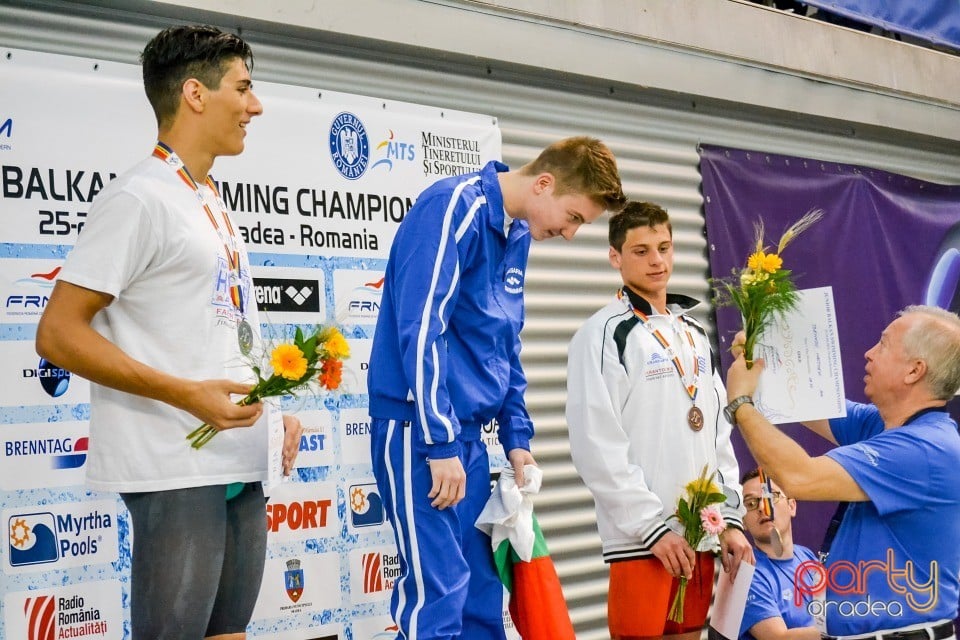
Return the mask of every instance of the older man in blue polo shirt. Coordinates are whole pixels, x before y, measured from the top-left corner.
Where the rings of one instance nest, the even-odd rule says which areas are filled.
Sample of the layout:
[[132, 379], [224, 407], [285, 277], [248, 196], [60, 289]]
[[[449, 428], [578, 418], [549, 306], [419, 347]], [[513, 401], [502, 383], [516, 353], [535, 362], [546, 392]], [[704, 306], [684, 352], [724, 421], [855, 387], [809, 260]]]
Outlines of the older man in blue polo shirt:
[[848, 403], [846, 418], [808, 423], [808, 427], [839, 446], [823, 456], [810, 457], [799, 445], [768, 422], [750, 401], [764, 364], [760, 360], [749, 370], [741, 353], [727, 374], [728, 408], [759, 464], [777, 479], [786, 492], [797, 499], [849, 502], [827, 559], [818, 574], [808, 574], [795, 585], [800, 594], [826, 593], [819, 606], [826, 619], [825, 635], [884, 640], [940, 640], [955, 637], [952, 620], [956, 618], [960, 591], [960, 440], [956, 423], [943, 408], [960, 387], [960, 317], [937, 307], [907, 306], [883, 332], [879, 342], [866, 353], [865, 394], [873, 404]]

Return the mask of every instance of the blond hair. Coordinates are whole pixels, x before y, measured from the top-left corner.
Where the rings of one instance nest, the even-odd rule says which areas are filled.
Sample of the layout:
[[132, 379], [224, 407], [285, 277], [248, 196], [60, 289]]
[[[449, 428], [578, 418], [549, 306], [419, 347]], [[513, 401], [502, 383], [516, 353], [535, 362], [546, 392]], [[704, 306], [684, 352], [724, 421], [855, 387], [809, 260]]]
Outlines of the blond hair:
[[626, 202], [614, 156], [607, 146], [598, 139], [585, 136], [578, 136], [564, 139], [552, 144], [542, 151], [537, 158], [520, 169], [520, 174], [533, 176], [549, 172], [556, 180], [554, 193], [558, 195], [573, 194], [583, 195], [610, 212], [619, 210]]

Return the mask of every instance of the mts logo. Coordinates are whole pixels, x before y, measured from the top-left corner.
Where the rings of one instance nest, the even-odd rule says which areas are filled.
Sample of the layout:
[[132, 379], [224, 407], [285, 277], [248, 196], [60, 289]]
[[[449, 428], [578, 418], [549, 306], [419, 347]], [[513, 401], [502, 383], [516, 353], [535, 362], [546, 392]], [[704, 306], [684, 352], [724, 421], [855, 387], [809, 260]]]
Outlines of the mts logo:
[[412, 143], [387, 141], [387, 151], [386, 158], [411, 161], [415, 159], [415, 145]]
[[13, 118], [7, 118], [4, 122], [0, 123], [0, 136], [4, 135], [8, 138], [12, 137]]
[[276, 533], [281, 527], [293, 531], [326, 527], [328, 510], [331, 505], [331, 499], [313, 501], [309, 500], [287, 503], [267, 504], [267, 523], [268, 531]]

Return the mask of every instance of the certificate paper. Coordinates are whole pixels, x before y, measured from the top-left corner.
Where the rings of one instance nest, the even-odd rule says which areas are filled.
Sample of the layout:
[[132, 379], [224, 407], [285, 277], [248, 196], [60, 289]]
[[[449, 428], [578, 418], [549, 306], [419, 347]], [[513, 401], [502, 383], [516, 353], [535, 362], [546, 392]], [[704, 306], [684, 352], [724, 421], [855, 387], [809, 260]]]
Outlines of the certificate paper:
[[710, 627], [724, 638], [730, 640], [736, 640], [740, 634], [740, 628], [755, 567], [745, 562], [740, 562], [735, 581], [731, 583], [727, 574], [723, 572], [719, 574], [712, 613], [710, 621]]
[[284, 429], [281, 410], [278, 398], [263, 398], [264, 410], [267, 414], [268, 458], [267, 462], [268, 476], [264, 485], [265, 491], [268, 495], [270, 490], [285, 481], [287, 477], [283, 476], [282, 463], [284, 435]]
[[800, 290], [797, 307], [782, 318], [777, 318], [759, 338], [755, 350], [755, 357], [764, 358], [765, 369], [760, 378], [755, 400], [757, 409], [772, 423], [777, 424], [834, 418], [845, 416], [845, 398], [838, 333], [831, 286], [811, 289]]

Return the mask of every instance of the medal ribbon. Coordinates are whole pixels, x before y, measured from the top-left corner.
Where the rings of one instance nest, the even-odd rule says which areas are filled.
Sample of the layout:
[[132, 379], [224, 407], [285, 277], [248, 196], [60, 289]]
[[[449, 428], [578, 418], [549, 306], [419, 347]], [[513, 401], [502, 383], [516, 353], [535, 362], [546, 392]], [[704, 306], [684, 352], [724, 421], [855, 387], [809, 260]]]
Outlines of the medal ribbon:
[[758, 468], [758, 479], [761, 485], [761, 493], [760, 510], [763, 515], [772, 519], [774, 516], [774, 508], [772, 487], [770, 479], [766, 475], [762, 468]]
[[684, 328], [688, 342], [691, 347], [693, 355], [693, 374], [692, 383], [688, 383], [686, 375], [678, 354], [658, 329], [651, 328], [648, 316], [634, 307], [621, 288], [617, 294], [618, 299], [623, 300], [629, 308], [638, 318], [644, 327], [657, 341], [672, 359], [673, 364], [680, 378], [682, 385], [695, 406], [698, 389], [697, 381], [699, 376], [699, 367], [694, 340], [688, 328]]
[[229, 291], [232, 303], [243, 317], [244, 313], [244, 302], [242, 294], [240, 272], [240, 261], [236, 235], [222, 200], [215, 184], [208, 174], [205, 183], [216, 196], [227, 235], [222, 230], [209, 206], [201, 193], [197, 184], [179, 157], [164, 142], [157, 142], [152, 154], [174, 168], [177, 174], [186, 185], [193, 191], [224, 246], [225, 253], [230, 270], [233, 275], [229, 287]]

